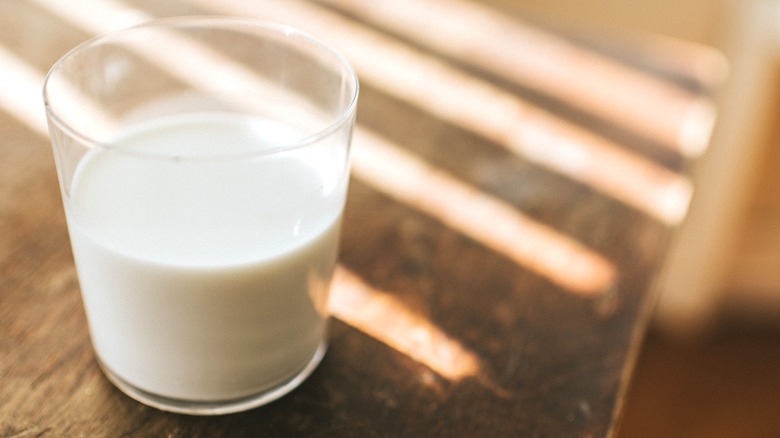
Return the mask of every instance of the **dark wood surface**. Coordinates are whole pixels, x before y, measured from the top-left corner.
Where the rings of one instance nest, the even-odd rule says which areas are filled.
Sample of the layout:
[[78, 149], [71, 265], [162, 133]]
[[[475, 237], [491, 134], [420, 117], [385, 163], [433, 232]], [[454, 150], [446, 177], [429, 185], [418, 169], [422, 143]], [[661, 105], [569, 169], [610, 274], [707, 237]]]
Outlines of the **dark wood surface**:
[[[683, 132], [698, 132], [706, 143], [708, 120], [690, 117], [692, 108], [706, 107], [707, 78], [691, 66], [711, 58], [706, 49], [649, 40], [628, 44], [562, 35], [536, 27], [502, 10], [500, 1], [485, 3], [515, 30], [496, 36], [473, 30], [474, 48], [460, 42], [450, 47], [432, 39], [474, 12], [453, 6], [434, 13], [443, 3], [419, 2], [435, 34], [409, 34], [402, 18], [387, 22], [364, 7], [385, 2], [249, 2], [242, 12], [234, 2], [189, 1], [104, 3], [106, 10], [62, 2], [8, 0], [0, 4], [0, 437], [59, 436], [356, 436], [482, 436], [597, 437], [615, 434], [623, 398], [647, 323], [658, 268], [686, 204], [686, 172], [701, 148], [678, 142]], [[362, 80], [352, 184], [345, 217], [339, 273], [334, 284], [329, 352], [316, 372], [297, 390], [272, 404], [243, 413], [217, 417], [193, 417], [160, 412], [125, 397], [103, 377], [93, 357], [68, 240], [40, 97], [40, 82], [50, 65], [70, 48], [101, 30], [143, 18], [140, 13], [155, 17], [198, 13], [243, 14], [289, 21], [335, 43], [354, 62]], [[503, 70], [488, 63], [513, 56], [520, 60]], [[504, 47], [492, 54], [483, 47]], [[469, 31], [452, 27], [453, 35]]]

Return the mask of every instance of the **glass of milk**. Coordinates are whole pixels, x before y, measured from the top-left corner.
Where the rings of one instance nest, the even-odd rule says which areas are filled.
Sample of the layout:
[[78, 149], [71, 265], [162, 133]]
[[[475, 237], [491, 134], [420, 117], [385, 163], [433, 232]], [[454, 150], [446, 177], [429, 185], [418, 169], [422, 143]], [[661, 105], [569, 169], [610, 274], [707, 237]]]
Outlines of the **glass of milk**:
[[286, 26], [226, 17], [191, 17], [157, 21], [92, 39], [70, 51], [51, 68], [44, 86], [44, 98], [74, 257], [95, 355], [106, 376], [126, 394], [148, 405], [174, 412], [205, 415], [237, 412], [267, 403], [293, 390], [315, 369], [325, 353], [328, 291], [337, 256], [341, 218], [347, 192], [349, 151], [358, 93], [357, 75], [339, 53], [310, 35]]

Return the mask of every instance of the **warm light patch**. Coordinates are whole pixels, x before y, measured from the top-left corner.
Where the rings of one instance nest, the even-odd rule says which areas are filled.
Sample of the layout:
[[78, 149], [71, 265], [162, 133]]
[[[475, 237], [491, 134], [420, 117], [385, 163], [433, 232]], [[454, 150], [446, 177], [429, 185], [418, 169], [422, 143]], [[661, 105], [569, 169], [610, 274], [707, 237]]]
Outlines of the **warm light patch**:
[[12, 53], [0, 45], [0, 106], [6, 111], [35, 132], [47, 135], [46, 121], [42, 110], [40, 94], [40, 88], [43, 81], [44, 75], [21, 60]]
[[65, 2], [57, 0], [29, 0], [52, 13], [74, 24], [83, 30], [96, 35], [105, 33], [139, 24], [155, 18], [145, 12], [116, 0], [73, 0]]
[[572, 239], [549, 227], [528, 218], [511, 206], [463, 182], [364, 130], [358, 129], [355, 135], [353, 154], [353, 174], [364, 182], [429, 215], [514, 261], [574, 293], [587, 295], [600, 294], [606, 291], [616, 279], [616, 268], [611, 262]]
[[[660, 143], [676, 148], [686, 155], [700, 155], [707, 145], [715, 111], [711, 103], [675, 86], [592, 51], [578, 47], [555, 35], [537, 28], [479, 3], [460, 0], [318, 0], [318, 2], [345, 10], [371, 22], [376, 23], [426, 46], [509, 80], [539, 90], [560, 100], [623, 126]], [[714, 51], [699, 48], [696, 59], [709, 68], [710, 75], [725, 68], [724, 58]]]
[[443, 377], [453, 380], [476, 376], [481, 368], [477, 356], [452, 339], [425, 318], [416, 314], [391, 294], [373, 288], [353, 273], [343, 267], [339, 267], [334, 277], [328, 308], [335, 317], [428, 367]]

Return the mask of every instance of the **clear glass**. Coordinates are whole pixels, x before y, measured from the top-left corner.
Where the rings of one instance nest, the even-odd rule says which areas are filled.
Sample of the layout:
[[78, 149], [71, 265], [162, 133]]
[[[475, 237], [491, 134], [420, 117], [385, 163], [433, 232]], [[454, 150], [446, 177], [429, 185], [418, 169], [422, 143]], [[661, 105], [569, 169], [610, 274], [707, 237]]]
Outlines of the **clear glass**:
[[293, 390], [316, 368], [326, 349], [328, 290], [337, 256], [341, 218], [347, 192], [349, 151], [358, 93], [357, 75], [341, 55], [318, 40], [291, 27], [236, 18], [190, 17], [162, 20], [95, 38], [73, 49], [53, 66], [44, 84], [44, 98], [74, 257], [94, 350], [105, 375], [122, 391], [145, 404], [173, 412], [203, 415], [231, 413], [265, 404]]

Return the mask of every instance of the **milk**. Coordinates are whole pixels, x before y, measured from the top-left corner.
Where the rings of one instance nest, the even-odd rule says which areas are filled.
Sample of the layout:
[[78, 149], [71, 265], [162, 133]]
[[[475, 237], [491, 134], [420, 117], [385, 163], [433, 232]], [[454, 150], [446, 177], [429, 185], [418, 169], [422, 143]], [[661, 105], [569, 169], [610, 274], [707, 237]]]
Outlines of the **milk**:
[[65, 199], [70, 234], [92, 340], [98, 358], [110, 376], [154, 396], [208, 402], [240, 399], [273, 389], [301, 373], [310, 372], [322, 354], [327, 317], [325, 311], [329, 283], [336, 257], [340, 223], [347, 183], [345, 160], [346, 147], [279, 148], [301, 135], [287, 127], [262, 120], [224, 114], [197, 114], [164, 118], [138, 124], [115, 139], [110, 147], [92, 150], [81, 160]]

